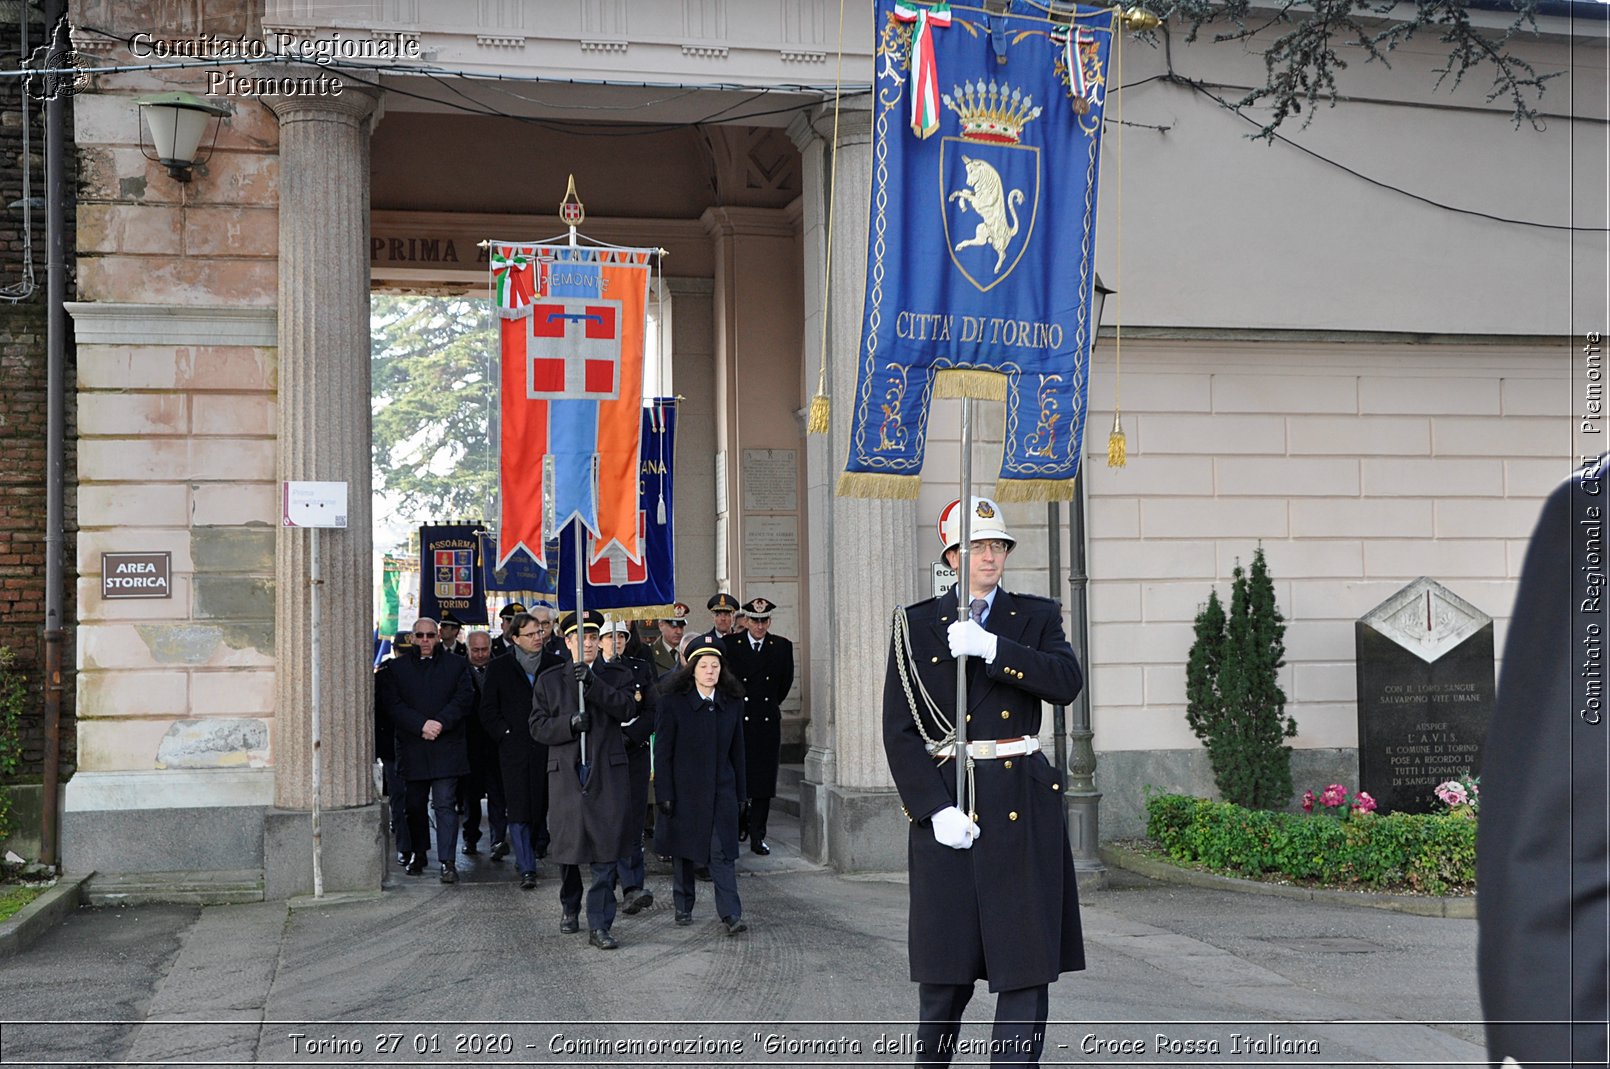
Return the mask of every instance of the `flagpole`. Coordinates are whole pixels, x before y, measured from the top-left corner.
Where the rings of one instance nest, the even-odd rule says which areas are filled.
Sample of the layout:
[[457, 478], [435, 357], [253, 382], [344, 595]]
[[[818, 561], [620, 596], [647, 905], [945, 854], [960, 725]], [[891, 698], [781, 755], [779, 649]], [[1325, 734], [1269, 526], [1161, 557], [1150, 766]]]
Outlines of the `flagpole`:
[[[585, 540], [582, 520], [578, 516], [573, 522], [575, 530], [574, 540], [575, 562], [575, 618], [577, 643], [576, 650], [577, 663], [585, 665], [584, 588], [585, 582], [585, 565], [584, 560]], [[579, 736], [581, 768], [585, 770], [588, 763], [587, 742], [587, 731], [582, 731]], [[576, 682], [579, 714], [585, 715], [585, 681], [577, 677]], [[569, 247], [573, 250], [579, 246], [577, 225], [572, 224], [568, 226], [569, 238]], [[593, 473], [594, 485], [594, 498], [596, 502], [596, 462]], [[585, 790], [587, 773], [583, 772], [581, 787]], [[573, 176], [570, 184], [573, 191]]]
[[[971, 536], [972, 418], [974, 401], [965, 396], [962, 400], [961, 440], [959, 553], [957, 587], [958, 622], [964, 609], [970, 614], [970, 548]], [[968, 754], [966, 716], [968, 692], [966, 656], [957, 658], [955, 729], [956, 791], [957, 807], [971, 820], [970, 800], [965, 795]]]

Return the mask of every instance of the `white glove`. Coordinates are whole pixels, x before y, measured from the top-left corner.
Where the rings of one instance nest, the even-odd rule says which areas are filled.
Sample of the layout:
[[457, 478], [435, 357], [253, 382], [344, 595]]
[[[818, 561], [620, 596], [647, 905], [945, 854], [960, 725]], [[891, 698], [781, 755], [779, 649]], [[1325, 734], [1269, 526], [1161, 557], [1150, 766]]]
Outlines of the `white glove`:
[[980, 828], [955, 806], [949, 806], [935, 813], [930, 820], [936, 841], [945, 846], [955, 849], [969, 849], [980, 833]]
[[948, 645], [952, 657], [958, 658], [966, 656], [982, 657], [987, 663], [992, 663], [996, 656], [998, 636], [985, 630], [981, 625], [970, 619], [964, 619], [951, 624], [947, 630]]

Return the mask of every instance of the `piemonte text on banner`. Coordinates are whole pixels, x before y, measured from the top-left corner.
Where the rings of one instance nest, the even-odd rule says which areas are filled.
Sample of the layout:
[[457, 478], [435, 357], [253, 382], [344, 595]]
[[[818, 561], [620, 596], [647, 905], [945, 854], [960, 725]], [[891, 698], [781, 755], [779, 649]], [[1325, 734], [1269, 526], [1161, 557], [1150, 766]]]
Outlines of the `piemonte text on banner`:
[[501, 335], [501, 513], [497, 564], [502, 567], [518, 549], [548, 568], [546, 543], [574, 520], [593, 536], [597, 556], [619, 552], [636, 564], [642, 559], [637, 513], [643, 357], [650, 272], [655, 250], [492, 241], [491, 248], [492, 289]]
[[1068, 13], [991, 14], [981, 6], [877, 0], [874, 18], [877, 69], [867, 287], [848, 461], [837, 490], [847, 496], [913, 498], [918, 495], [931, 399], [937, 396], [1005, 400], [1005, 454], [994, 495], [1003, 501], [1070, 498], [1082, 448], [1091, 346], [1098, 161], [1115, 10], [1077, 7]]

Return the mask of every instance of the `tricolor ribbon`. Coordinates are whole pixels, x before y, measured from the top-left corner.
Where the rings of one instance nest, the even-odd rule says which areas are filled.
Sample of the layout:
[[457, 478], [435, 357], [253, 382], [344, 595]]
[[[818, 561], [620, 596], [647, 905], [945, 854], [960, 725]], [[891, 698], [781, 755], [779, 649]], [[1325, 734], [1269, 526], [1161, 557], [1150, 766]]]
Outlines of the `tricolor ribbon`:
[[939, 91], [932, 28], [952, 26], [952, 16], [948, 0], [941, 0], [929, 6], [896, 1], [893, 11], [895, 20], [914, 24], [909, 66], [910, 78], [908, 90], [911, 101], [911, 130], [920, 138], [927, 138], [939, 128]]
[[506, 319], [520, 318], [529, 314], [534, 297], [533, 280], [531, 268], [532, 258], [524, 252], [511, 247], [494, 247], [490, 256], [494, 282], [494, 306], [499, 317]]
[[1070, 79], [1070, 88], [1074, 97], [1089, 99], [1092, 94], [1092, 88], [1086, 76], [1079, 47], [1080, 44], [1093, 44], [1096, 39], [1094, 33], [1086, 27], [1079, 27], [1068, 34], [1066, 45], [1066, 63]]

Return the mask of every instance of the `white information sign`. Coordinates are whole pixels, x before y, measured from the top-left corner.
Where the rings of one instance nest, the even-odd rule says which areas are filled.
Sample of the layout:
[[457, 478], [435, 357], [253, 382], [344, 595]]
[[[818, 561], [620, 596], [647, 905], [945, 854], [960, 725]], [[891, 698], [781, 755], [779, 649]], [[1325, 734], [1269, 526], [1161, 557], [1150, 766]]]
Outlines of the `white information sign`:
[[331, 528], [345, 528], [347, 524], [347, 502], [348, 486], [347, 482], [285, 481], [283, 485], [283, 506], [282, 525], [286, 527]]
[[939, 597], [953, 589], [956, 584], [958, 577], [956, 570], [949, 567], [942, 561], [934, 561], [932, 565], [932, 589], [934, 597]]

